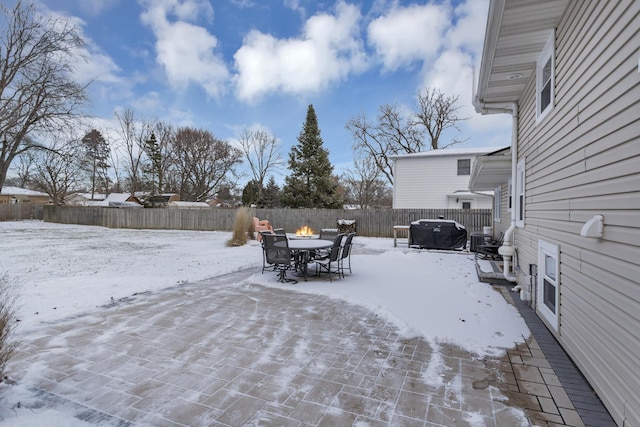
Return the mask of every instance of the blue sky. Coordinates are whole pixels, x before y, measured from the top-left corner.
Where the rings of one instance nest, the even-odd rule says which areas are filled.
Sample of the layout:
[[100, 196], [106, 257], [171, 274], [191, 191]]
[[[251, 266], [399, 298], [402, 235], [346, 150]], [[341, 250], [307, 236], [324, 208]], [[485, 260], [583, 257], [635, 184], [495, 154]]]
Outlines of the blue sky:
[[411, 109], [417, 92], [425, 86], [436, 87], [447, 95], [460, 95], [461, 116], [468, 117], [458, 137], [468, 138], [465, 147], [509, 145], [510, 121], [507, 116], [479, 116], [471, 106], [472, 68], [479, 65], [489, 0], [437, 1], [376, 0], [369, 1], [245, 0], [43, 0], [35, 4], [42, 13], [62, 15], [74, 20], [79, 26], [86, 43], [86, 61], [79, 61], [75, 68], [79, 80], [92, 81], [87, 112], [95, 117], [92, 126], [104, 131], [113, 125], [113, 111], [128, 108], [147, 118], [155, 117], [177, 126], [187, 125], [207, 129], [220, 138], [233, 141], [240, 129], [256, 127], [268, 130], [281, 141], [282, 157], [286, 160], [302, 128], [308, 104], [314, 105], [325, 146], [338, 173], [351, 165], [353, 156], [351, 134], [344, 128], [347, 121], [360, 113], [373, 119], [381, 105], [388, 103]]

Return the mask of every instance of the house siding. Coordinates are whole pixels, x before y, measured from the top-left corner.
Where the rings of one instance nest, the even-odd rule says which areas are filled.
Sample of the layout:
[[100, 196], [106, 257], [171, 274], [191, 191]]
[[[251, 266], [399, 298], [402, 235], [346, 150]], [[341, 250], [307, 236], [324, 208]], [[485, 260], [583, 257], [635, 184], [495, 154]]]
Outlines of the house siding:
[[494, 220], [493, 227], [493, 237], [498, 238], [506, 232], [510, 225], [511, 221], [511, 211], [508, 210], [508, 206], [509, 188], [508, 184], [501, 185], [501, 217], [499, 222]]
[[457, 175], [457, 159], [470, 159], [472, 163], [476, 155], [466, 155], [412, 156], [395, 158], [394, 165], [393, 209], [413, 209], [417, 208], [440, 209], [456, 209], [462, 207], [462, 201], [470, 201], [472, 209], [492, 209], [492, 197], [475, 195], [471, 196], [460, 196], [458, 203], [455, 199], [450, 199], [446, 196], [460, 190], [468, 192], [470, 175]]
[[[559, 329], [553, 333], [585, 375], [620, 426], [640, 425], [640, 255], [640, 73], [638, 68], [640, 39], [640, 2], [631, 0], [600, 2], [575, 0], [570, 3], [556, 30], [555, 108], [547, 118], [536, 126], [535, 107], [535, 76], [530, 82], [521, 99], [518, 132], [518, 157], [526, 161], [525, 226], [516, 231], [519, 283], [525, 284], [530, 265], [537, 264], [538, 242], [542, 240], [558, 245], [560, 265]], [[597, 213], [604, 216], [604, 237], [600, 239], [582, 237], [579, 232], [584, 223]]]

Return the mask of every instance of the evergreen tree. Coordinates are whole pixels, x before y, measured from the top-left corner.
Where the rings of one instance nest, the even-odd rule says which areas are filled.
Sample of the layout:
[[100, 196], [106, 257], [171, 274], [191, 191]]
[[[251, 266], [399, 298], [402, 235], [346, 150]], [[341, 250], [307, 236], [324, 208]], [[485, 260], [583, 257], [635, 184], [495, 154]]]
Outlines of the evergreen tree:
[[280, 207], [280, 189], [275, 180], [272, 175], [263, 191], [262, 198], [262, 203], [265, 208], [275, 208]]
[[254, 180], [250, 180], [245, 186], [242, 193], [242, 204], [245, 206], [249, 206], [253, 204], [257, 205], [259, 200], [259, 193], [260, 193], [258, 184]]
[[310, 208], [341, 208], [342, 200], [337, 196], [336, 191], [337, 186], [336, 179], [332, 176], [333, 168], [329, 160], [329, 152], [324, 148], [316, 115], [313, 105], [309, 105], [303, 129], [297, 139], [299, 143], [291, 149], [288, 164], [291, 174], [285, 178], [285, 183], [281, 196], [281, 200], [284, 206], [295, 208], [303, 207]]
[[81, 141], [84, 151], [81, 161], [82, 168], [88, 173], [91, 181], [91, 196], [93, 200], [96, 190], [108, 191], [109, 183], [108, 171], [109, 167], [110, 147], [108, 143], [98, 130], [93, 129], [84, 136]]
[[167, 176], [171, 162], [169, 148], [167, 140], [169, 133], [165, 132], [163, 140], [158, 140], [153, 130], [148, 140], [144, 141], [143, 150], [147, 156], [147, 161], [143, 163], [142, 170], [145, 175], [145, 185], [151, 196], [161, 194], [165, 191]]

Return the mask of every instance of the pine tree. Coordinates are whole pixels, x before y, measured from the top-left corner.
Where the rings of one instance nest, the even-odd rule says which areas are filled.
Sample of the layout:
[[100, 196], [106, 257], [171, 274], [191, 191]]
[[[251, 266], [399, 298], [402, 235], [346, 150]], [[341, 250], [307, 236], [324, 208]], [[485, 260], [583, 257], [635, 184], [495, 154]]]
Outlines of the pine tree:
[[324, 148], [316, 115], [313, 105], [309, 105], [305, 122], [298, 138], [298, 144], [291, 149], [288, 164], [291, 174], [285, 178], [285, 183], [281, 196], [282, 205], [294, 208], [304, 207], [309, 208], [340, 208], [343, 201], [336, 195], [337, 179], [332, 175], [333, 167], [329, 160], [329, 152]]
[[105, 193], [108, 189], [109, 179], [108, 175], [110, 151], [110, 147], [108, 143], [98, 130], [93, 129], [83, 137], [81, 141], [83, 145], [84, 151], [81, 161], [82, 168], [88, 173], [91, 181], [91, 196], [93, 200], [96, 190], [102, 189]]
[[143, 172], [147, 175], [150, 194], [152, 197], [158, 194], [162, 191], [163, 183], [163, 168], [162, 170], [163, 161], [161, 149], [154, 132], [152, 132], [150, 138], [144, 142], [143, 150], [144, 150], [148, 157], [148, 162], [143, 165]]
[[245, 186], [242, 193], [242, 204], [245, 206], [257, 205], [259, 200], [259, 186], [254, 180], [250, 180]]
[[262, 202], [265, 208], [276, 208], [280, 207], [280, 189], [276, 182], [274, 177], [272, 175], [263, 191]]

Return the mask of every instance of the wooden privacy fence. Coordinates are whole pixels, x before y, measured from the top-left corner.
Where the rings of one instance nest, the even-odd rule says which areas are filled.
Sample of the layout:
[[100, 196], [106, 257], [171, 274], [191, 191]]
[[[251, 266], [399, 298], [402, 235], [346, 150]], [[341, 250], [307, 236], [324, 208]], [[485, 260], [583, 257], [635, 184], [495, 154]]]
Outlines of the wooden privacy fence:
[[[466, 227], [468, 234], [482, 231], [483, 227], [492, 225], [492, 209], [459, 210], [447, 209], [377, 209], [355, 210], [329, 209], [252, 209], [252, 214], [262, 219], [267, 219], [275, 228], [284, 228], [286, 232], [292, 232], [305, 225], [318, 232], [323, 228], [336, 228], [339, 219], [355, 220], [358, 235], [372, 237], [393, 237], [393, 226], [398, 225], [408, 225], [412, 222], [422, 219], [437, 219], [440, 215], [445, 219], [457, 221]], [[200, 230], [206, 231], [219, 230], [230, 231], [233, 225], [236, 209], [124, 209], [97, 207], [67, 207], [45, 206], [44, 221], [60, 223], [104, 226], [112, 228]]]
[[0, 204], [0, 221], [6, 221], [26, 219], [44, 219], [44, 207], [42, 204], [30, 203], [4, 204]]

